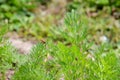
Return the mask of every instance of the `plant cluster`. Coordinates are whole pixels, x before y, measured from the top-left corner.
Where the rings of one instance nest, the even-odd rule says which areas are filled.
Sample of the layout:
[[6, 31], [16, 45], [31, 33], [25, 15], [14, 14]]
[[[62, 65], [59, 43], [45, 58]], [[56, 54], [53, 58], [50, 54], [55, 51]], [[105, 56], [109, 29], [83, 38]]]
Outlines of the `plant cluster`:
[[[0, 16], [1, 14], [0, 19], [0, 25], [5, 26], [9, 26], [10, 28], [10, 30], [16, 30], [16, 31], [20, 29], [21, 27], [26, 28], [26, 26], [29, 22], [30, 25], [30, 21], [34, 20], [34, 16], [35, 17], [33, 12], [36, 7], [40, 4], [44, 4], [48, 2], [45, 0], [19, 0], [21, 1], [15, 0], [0, 0]], [[4, 23], [6, 24], [3, 24]]]
[[[35, 14], [36, 10], [38, 13], [38, 11], [37, 7], [41, 5], [45, 6], [46, 7], [49, 1], [50, 3], [50, 0], [19, 0], [21, 1], [15, 0], [0, 0], [0, 25], [6, 27], [6, 26], [9, 27], [9, 31], [13, 32], [14, 31], [18, 33], [20, 35], [18, 36], [23, 36], [29, 38], [29, 37], [33, 37], [33, 35], [36, 39], [40, 39], [40, 38], [45, 36], [46, 37], [48, 33], [47, 34], [47, 30], [48, 28], [46, 27], [43, 31], [43, 27], [47, 26], [50, 26], [48, 25], [52, 24], [52, 20], [50, 19], [51, 20], [47, 19], [44, 18], [46, 17], [40, 16], [39, 15], [40, 19], [37, 18], [39, 17], [35, 15], [36, 13]], [[42, 7], [38, 8], [41, 9], [41, 8]], [[39, 35], [41, 36], [38, 36]]]
[[68, 10], [73, 9], [77, 9], [80, 5], [80, 4], [85, 7], [89, 7], [87, 6], [92, 7], [98, 7], [96, 8], [101, 9], [106, 6], [112, 7], [116, 7], [116, 8], [120, 7], [120, 1], [118, 0], [85, 0], [87, 1], [81, 0], [73, 0], [73, 2], [72, 0], [68, 6]]
[[1, 14], [0, 18], [0, 22], [1, 20], [0, 25], [5, 26], [9, 26], [10, 30], [17, 30], [26, 23], [27, 23], [28, 20], [27, 19], [32, 16], [34, 15], [31, 13], [31, 11], [34, 7], [35, 9], [35, 5], [33, 1], [31, 0], [19, 0], [21, 1], [15, 0], [1, 0], [0, 3], [0, 16]]
[[[117, 53], [113, 50], [111, 45], [107, 43], [102, 44], [98, 46], [92, 43], [87, 40], [88, 39], [84, 21], [79, 21], [80, 16], [76, 13], [73, 10], [72, 12], [67, 14], [65, 20], [65, 25], [64, 23], [65, 28], [64, 30], [60, 30], [60, 34], [59, 35], [65, 39], [65, 42], [63, 43], [59, 41], [58, 40], [55, 44], [50, 38], [45, 44], [41, 43], [37, 44], [32, 50], [30, 54], [29, 56], [28, 54], [28, 60], [24, 63], [18, 68], [17, 68], [13, 77], [12, 76], [12, 80], [62, 80], [60, 79], [65, 80], [119, 80], [120, 78], [120, 61]], [[67, 45], [66, 43], [67, 41]]]
[[[21, 1], [15, 0], [1, 0], [0, 3], [0, 25], [6, 27], [4, 26], [8, 26], [11, 31], [13, 31], [17, 32], [20, 37], [24, 37], [28, 39], [32, 39], [39, 40], [42, 38], [45, 38], [52, 34], [48, 32], [50, 31], [51, 26], [59, 25], [59, 21], [60, 22], [63, 20], [57, 21], [57, 20], [62, 18], [61, 14], [53, 15], [55, 14], [46, 14], [46, 13], [48, 10], [52, 11], [51, 7], [49, 6], [53, 5], [57, 5], [56, 4], [54, 0], [19, 0]], [[110, 10], [111, 12], [111, 6], [113, 9], [113, 14], [115, 14], [114, 18], [115, 17], [119, 18], [119, 13], [116, 13], [117, 8], [119, 5], [119, 0], [98, 0], [100, 1], [92, 0], [85, 0], [87, 1], [81, 0], [74, 0], [70, 1], [68, 0], [69, 4], [66, 4], [68, 10], [70, 11], [73, 9], [78, 9], [80, 13], [86, 17], [90, 16], [94, 16], [87, 20], [88, 21], [89, 21], [92, 26], [89, 26], [90, 28], [89, 32], [91, 29], [91, 27], [93, 31], [90, 32], [97, 32], [96, 31], [96, 27], [100, 26], [100, 27], [104, 25], [104, 28], [110, 27], [112, 26], [111, 32], [110, 30], [110, 36], [114, 37], [111, 34], [113, 34], [116, 36], [113, 38], [117, 38], [117, 40], [116, 42], [120, 39], [118, 35], [120, 31], [118, 28], [119, 27], [119, 22], [117, 23], [115, 22], [117, 21], [112, 21], [111, 17], [109, 14]], [[41, 11], [43, 7], [43, 13], [38, 11], [41, 9]], [[43, 5], [39, 7], [39, 3]], [[111, 18], [107, 20], [105, 19], [109, 17]], [[47, 4], [51, 1], [52, 4]], [[102, 7], [103, 10], [98, 10]], [[105, 20], [103, 21], [103, 16], [104, 16]], [[57, 7], [55, 11], [56, 13], [57, 11]], [[111, 5], [110, 2], [110, 1], [112, 1]], [[106, 18], [107, 13], [109, 16], [107, 16]], [[100, 18], [101, 18], [101, 20], [97, 19]], [[58, 8], [60, 7], [62, 6], [58, 6]], [[113, 41], [115, 40], [111, 40], [109, 41]], [[44, 15], [45, 12], [46, 15]], [[115, 10], [114, 8], [115, 6]], [[52, 12], [54, 13], [54, 11]], [[104, 14], [105, 12], [106, 14]], [[101, 22], [102, 20], [103, 22]], [[100, 25], [99, 23], [100, 21]], [[93, 33], [89, 33], [91, 34]], [[54, 37], [53, 35], [52, 37]], [[110, 39], [112, 39], [111, 37]], [[108, 21], [110, 22], [107, 22]]]
[[25, 57], [17, 53], [16, 49], [12, 46], [11, 46], [10, 42], [7, 41], [3, 36], [7, 31], [8, 29], [6, 27], [2, 27], [0, 30], [0, 80], [5, 80], [6, 78], [6, 74], [8, 70], [15, 70], [18, 66], [19, 68], [20, 64], [24, 63], [25, 59], [23, 58]]

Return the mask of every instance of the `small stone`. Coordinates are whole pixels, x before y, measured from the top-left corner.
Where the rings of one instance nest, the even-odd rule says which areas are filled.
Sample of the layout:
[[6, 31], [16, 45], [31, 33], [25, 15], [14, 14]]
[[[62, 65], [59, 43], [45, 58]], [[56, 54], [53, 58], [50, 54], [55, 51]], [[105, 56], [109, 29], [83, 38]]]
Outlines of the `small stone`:
[[108, 38], [104, 35], [100, 37], [100, 41], [104, 43], [104, 42], [108, 42]]

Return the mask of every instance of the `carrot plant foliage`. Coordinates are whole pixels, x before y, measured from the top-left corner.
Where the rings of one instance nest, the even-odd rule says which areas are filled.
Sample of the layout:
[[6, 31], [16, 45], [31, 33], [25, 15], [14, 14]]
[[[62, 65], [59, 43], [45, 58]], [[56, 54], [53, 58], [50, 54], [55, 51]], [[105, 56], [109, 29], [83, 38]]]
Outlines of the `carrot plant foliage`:
[[[21, 65], [25, 60], [22, 58], [19, 58], [22, 57], [21, 55], [17, 54], [16, 50], [14, 50], [16, 49], [12, 47], [14, 46], [11, 46], [10, 42], [4, 39], [3, 36], [6, 32], [7, 30], [7, 28], [6, 27], [2, 27], [0, 30], [0, 73], [1, 77], [0, 75], [0, 80], [5, 80], [6, 78], [5, 77], [7, 76], [5, 76], [9, 69], [10, 70], [15, 70], [19, 65], [20, 67], [20, 63]], [[22, 59], [24, 60], [22, 61], [21, 59]], [[21, 60], [22, 62], [20, 62]]]
[[72, 12], [67, 14], [65, 18], [65, 22], [64, 27], [65, 25], [65, 30], [59, 30], [61, 36], [69, 43], [71, 44], [67, 45], [59, 41], [58, 41], [56, 45], [52, 40], [48, 40], [46, 44], [39, 43], [34, 47], [29, 56], [29, 60], [18, 69], [12, 79], [15, 80], [119, 80], [120, 78], [119, 76], [120, 72], [120, 68], [119, 70], [120, 65], [119, 63], [119, 59], [117, 56], [117, 55], [110, 45], [106, 43], [96, 47], [94, 49], [90, 47], [94, 46], [94, 44], [88, 43], [87, 36], [87, 32], [85, 23], [85, 19], [84, 21], [79, 21], [81, 17], [81, 16], [73, 11]]
[[65, 30], [59, 30], [60, 34], [61, 37], [64, 38], [67, 43], [69, 43], [70, 44], [66, 44], [60, 41], [57, 41], [55, 44], [53, 40], [49, 39], [48, 40], [45, 44], [41, 43], [39, 43], [35, 46], [33, 48], [30, 54], [29, 54], [26, 62], [21, 64], [15, 71], [15, 73], [12, 78], [12, 80], [119, 80], [120, 78], [120, 61], [117, 53], [113, 50], [111, 45], [107, 43], [102, 44], [97, 46], [91, 42], [88, 41], [86, 24], [85, 20], [80, 20], [82, 16], [73, 11], [72, 12], [67, 14], [65, 18], [65, 20], [64, 27], [65, 25]]

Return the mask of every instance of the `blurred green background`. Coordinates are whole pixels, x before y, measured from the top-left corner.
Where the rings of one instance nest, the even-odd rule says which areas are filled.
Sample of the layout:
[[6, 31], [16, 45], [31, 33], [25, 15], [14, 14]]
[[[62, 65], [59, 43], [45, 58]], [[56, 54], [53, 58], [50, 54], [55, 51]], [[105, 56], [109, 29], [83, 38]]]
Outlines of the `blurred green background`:
[[[60, 26], [60, 28], [64, 28], [62, 24], [63, 24], [64, 15], [74, 9], [77, 12], [82, 16], [80, 19], [81, 20], [87, 19], [87, 26], [89, 30], [89, 35], [93, 37], [92, 40], [96, 41], [97, 44], [99, 44], [101, 39], [103, 38], [108, 40], [109, 42], [116, 43], [120, 43], [120, 35], [119, 37], [120, 31], [120, 0], [0, 0], [0, 27], [5, 27], [6, 25], [9, 29], [10, 34], [16, 34], [21, 38], [23, 38], [27, 40], [33, 40], [37, 41], [45, 39], [48, 37], [50, 37], [56, 40], [60, 38], [57, 35], [58, 32], [53, 30], [56, 29]], [[8, 36], [11, 37], [12, 35]], [[56, 35], [53, 34], [55, 33]]]

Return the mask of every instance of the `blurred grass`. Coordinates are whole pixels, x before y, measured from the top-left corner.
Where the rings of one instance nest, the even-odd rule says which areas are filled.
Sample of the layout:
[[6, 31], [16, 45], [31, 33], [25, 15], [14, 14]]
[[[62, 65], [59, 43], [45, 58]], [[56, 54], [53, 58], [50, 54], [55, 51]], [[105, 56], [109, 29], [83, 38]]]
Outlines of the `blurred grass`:
[[[119, 33], [120, 35], [120, 28], [119, 30], [120, 24], [120, 20], [115, 18], [115, 16], [111, 15], [111, 6], [116, 12], [120, 12], [119, 11], [118, 7], [120, 6], [119, 1], [120, 0], [113, 1], [111, 5], [109, 5], [109, 0], [98, 0], [100, 1], [92, 0], [86, 0], [88, 1], [80, 0], [72, 0], [68, 1], [64, 0], [59, 1], [51, 0], [50, 1], [46, 0], [20, 0], [20, 2], [17, 0], [1, 0], [0, 3], [0, 26], [8, 26], [11, 33], [12, 32], [16, 32], [21, 37], [23, 37], [30, 40], [32, 39], [36, 40], [40, 40], [47, 37], [51, 37], [53, 38], [55, 37], [54, 32], [55, 31], [51, 32], [51, 28], [58, 28], [53, 26], [61, 26], [60, 28], [64, 28], [62, 26], [64, 15], [67, 12], [73, 10], [71, 9], [76, 9], [76, 10], [83, 18], [87, 18], [87, 24], [86, 24], [89, 30], [89, 35], [93, 37], [92, 39], [98, 44], [100, 43], [99, 37], [100, 38], [101, 36], [105, 36], [109, 39], [108, 41], [112, 43], [116, 43], [120, 42], [120, 38]], [[56, 36], [57, 38], [58, 40], [59, 36]], [[63, 5], [64, 2], [64, 7]], [[114, 13], [113, 11], [112, 13]]]
[[[82, 26], [88, 28], [88, 36], [87, 36], [91, 43], [91, 41], [92, 41], [96, 43], [96, 45], [100, 45], [100, 44], [105, 42], [111, 44], [113, 49], [116, 50], [115, 53], [120, 56], [118, 53], [120, 52], [120, 18], [118, 17], [116, 19], [116, 13], [119, 17], [119, 13], [120, 9], [118, 8], [120, 4], [119, 5], [119, 0], [116, 0], [116, 2], [109, 5], [108, 0], [101, 0], [97, 2], [95, 1], [97, 0], [85, 0], [87, 1], [81, 0], [69, 0], [66, 4], [65, 0], [61, 0], [60, 2], [55, 0], [51, 0], [49, 3], [48, 0], [21, 0], [20, 2], [17, 0], [1, 0], [0, 3], [0, 28], [1, 29], [1, 25], [3, 27], [7, 27], [9, 28], [9, 32], [15, 32], [21, 37], [31, 40], [39, 40], [47, 38], [53, 38], [51, 39], [55, 41], [54, 42], [58, 41], [58, 40], [65, 43], [65, 45], [69, 45], [72, 43], [68, 43], [67, 44], [66, 39], [69, 39], [69, 42], [71, 42], [75, 40], [78, 42], [77, 39], [76, 34], [71, 36], [72, 37], [67, 36], [63, 38], [64, 37], [60, 35], [66, 34], [68, 35], [69, 31], [66, 30], [63, 24], [63, 20], [64, 16], [65, 13], [70, 11], [73, 9], [75, 9], [78, 14], [79, 14], [80, 18], [78, 17], [80, 21], [85, 22], [85, 25]], [[5, 69], [11, 68], [11, 64], [12, 64], [14, 60], [10, 60], [9, 66]], [[6, 50], [6, 53], [10, 53], [6, 49], [4, 50], [1, 46], [1, 51], [4, 55], [4, 51]], [[0, 30], [0, 35], [2, 34], [3, 35], [5, 31], [3, 31], [5, 30]], [[8, 46], [4, 46], [8, 48], [8, 50], [11, 50], [12, 46], [11, 48], [9, 44]], [[11, 54], [15, 51], [11, 51], [10, 56], [14, 54]], [[61, 30], [64, 30], [62, 31], [61, 32], [66, 32], [64, 33], [60, 33], [60, 29]], [[65, 51], [69, 50], [67, 47]], [[9, 56], [9, 55], [5, 55], [5, 57]], [[4, 63], [6, 62], [2, 62], [1, 64]], [[85, 47], [87, 46], [83, 46], [81, 47]], [[16, 61], [16, 57], [15, 55], [15, 59]], [[109, 60], [110, 61], [111, 61], [110, 57]], [[9, 58], [7, 61], [9, 62]], [[74, 26], [75, 25], [71, 26], [74, 27]], [[79, 36], [81, 34], [80, 32]], [[72, 47], [71, 50], [73, 50]], [[64, 2], [64, 6], [63, 4]]]

